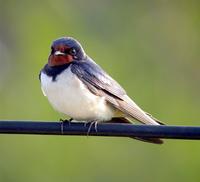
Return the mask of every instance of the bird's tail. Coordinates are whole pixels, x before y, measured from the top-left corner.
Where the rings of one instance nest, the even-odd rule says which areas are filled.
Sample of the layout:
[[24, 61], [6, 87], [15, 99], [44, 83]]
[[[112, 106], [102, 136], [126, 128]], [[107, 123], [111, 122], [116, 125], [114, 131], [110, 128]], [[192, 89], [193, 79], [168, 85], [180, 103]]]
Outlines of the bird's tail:
[[[164, 141], [158, 138], [141, 137], [129, 137], [131, 138], [139, 140], [145, 142], [156, 144], [162, 144], [163, 142]], [[113, 118], [110, 122], [119, 123], [131, 123], [131, 124], [133, 123], [126, 118], [122, 117], [115, 117], [117, 118]], [[163, 123], [157, 121], [156, 119], [156, 121], [160, 124], [161, 123], [163, 126]]]

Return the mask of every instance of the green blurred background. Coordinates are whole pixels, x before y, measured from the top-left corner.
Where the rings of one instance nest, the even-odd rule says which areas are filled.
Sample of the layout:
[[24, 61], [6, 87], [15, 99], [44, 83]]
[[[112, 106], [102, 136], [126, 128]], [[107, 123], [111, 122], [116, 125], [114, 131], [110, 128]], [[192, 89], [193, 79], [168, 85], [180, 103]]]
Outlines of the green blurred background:
[[[155, 1], [106, 1], [78, 0], [68, 1], [60, 0], [28, 1], [0, 0], [0, 119], [47, 120], [58, 120], [61, 116], [51, 108], [47, 100], [42, 94], [38, 77], [38, 73], [47, 60], [52, 40], [64, 36], [73, 36], [81, 42], [87, 53], [123, 86], [131, 97], [144, 109], [167, 124], [174, 125], [200, 125], [200, 115], [199, 111], [200, 105], [200, 75], [199, 71], [200, 61], [200, 5], [199, 1], [169, 1], [165, 0]], [[74, 182], [78, 181], [91, 182], [113, 181], [117, 182], [126, 181], [160, 182], [177, 181], [200, 181], [199, 169], [200, 165], [200, 145], [199, 141], [166, 140], [165, 144], [161, 146], [149, 144], [126, 138], [119, 138], [60, 136], [0, 135], [0, 182], [18, 182], [67, 181]]]

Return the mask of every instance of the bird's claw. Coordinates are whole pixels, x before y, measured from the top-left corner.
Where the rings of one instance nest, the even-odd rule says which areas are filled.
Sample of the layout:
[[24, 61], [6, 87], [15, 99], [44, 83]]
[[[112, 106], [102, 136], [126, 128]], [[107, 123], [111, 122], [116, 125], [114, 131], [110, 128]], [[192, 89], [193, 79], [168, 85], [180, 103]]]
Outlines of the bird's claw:
[[72, 120], [74, 119], [72, 118], [68, 119], [70, 120], [64, 119], [63, 121], [62, 117], [60, 120], [61, 124], [61, 134], [65, 133], [64, 132], [64, 123], [68, 123], [68, 125], [70, 125]]
[[87, 132], [87, 136], [88, 136], [90, 132], [93, 125], [94, 125], [95, 131], [97, 134], [97, 126], [98, 122], [96, 121], [91, 121], [93, 122], [88, 122], [84, 123], [84, 127], [85, 126], [89, 123], [90, 124]]

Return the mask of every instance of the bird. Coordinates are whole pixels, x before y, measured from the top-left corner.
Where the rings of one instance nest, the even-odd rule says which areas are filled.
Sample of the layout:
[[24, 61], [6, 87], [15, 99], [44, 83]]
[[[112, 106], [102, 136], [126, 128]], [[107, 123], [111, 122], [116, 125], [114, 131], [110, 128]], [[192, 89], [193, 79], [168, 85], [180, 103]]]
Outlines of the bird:
[[[96, 124], [102, 122], [108, 122], [116, 119], [122, 123], [134, 123], [134, 121], [138, 121], [144, 124], [151, 125], [161, 125], [163, 124], [152, 116], [141, 109], [127, 94], [120, 84], [116, 81], [91, 58], [87, 55], [82, 46], [77, 40], [71, 37], [62, 37], [53, 41], [47, 63], [44, 66], [40, 72], [39, 77], [42, 91], [52, 106], [55, 110], [68, 116], [77, 121], [94, 122]], [[163, 143], [162, 139], [142, 137], [133, 137], [134, 139], [157, 144]]]

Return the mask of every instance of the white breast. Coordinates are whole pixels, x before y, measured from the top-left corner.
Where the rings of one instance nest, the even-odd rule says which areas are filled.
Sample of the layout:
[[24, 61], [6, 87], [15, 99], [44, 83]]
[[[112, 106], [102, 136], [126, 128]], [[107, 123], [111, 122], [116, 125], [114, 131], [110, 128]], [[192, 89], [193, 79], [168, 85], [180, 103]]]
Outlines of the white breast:
[[92, 121], [94, 120], [101, 121], [105, 121], [109, 120], [113, 117], [114, 113], [114, 108], [107, 104], [104, 97], [100, 97], [95, 95], [91, 93], [85, 85], [80, 81], [76, 75], [72, 73], [69, 66], [66, 70], [56, 77], [56, 81], [52, 81], [52, 77], [50, 77], [43, 73], [41, 73], [41, 84], [42, 90], [44, 94], [52, 105], [56, 110], [69, 116], [76, 120]]

